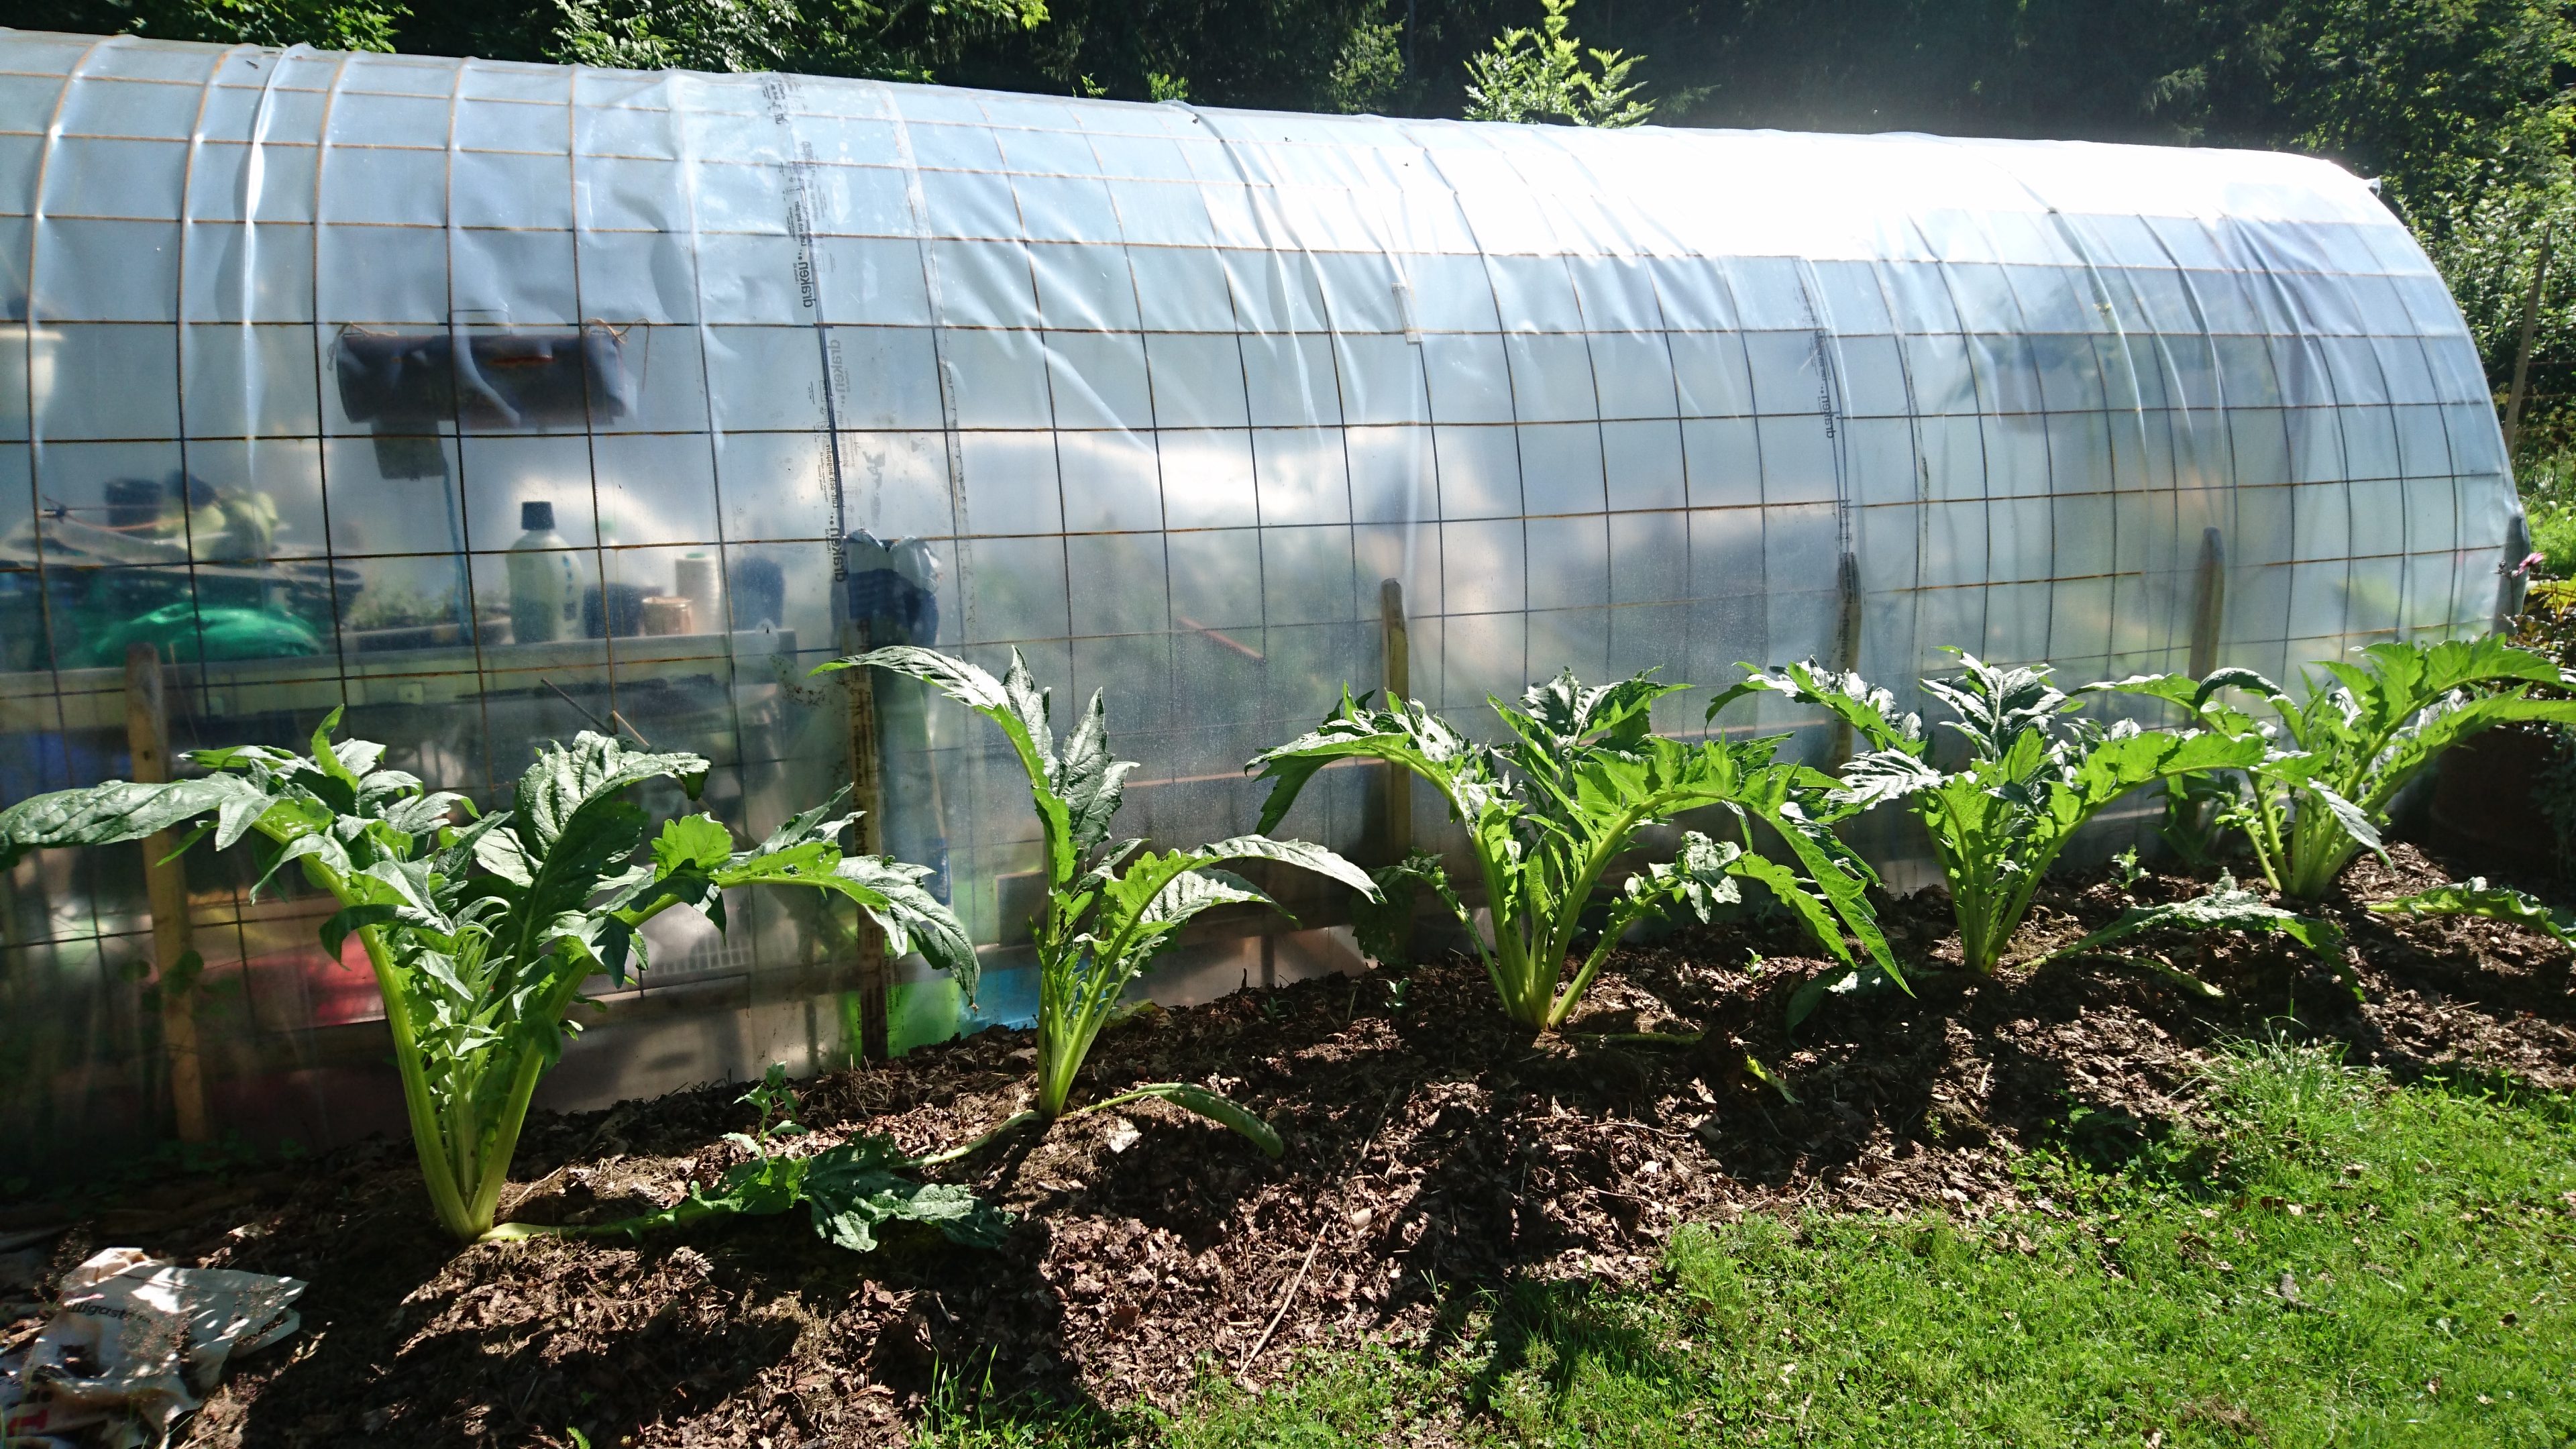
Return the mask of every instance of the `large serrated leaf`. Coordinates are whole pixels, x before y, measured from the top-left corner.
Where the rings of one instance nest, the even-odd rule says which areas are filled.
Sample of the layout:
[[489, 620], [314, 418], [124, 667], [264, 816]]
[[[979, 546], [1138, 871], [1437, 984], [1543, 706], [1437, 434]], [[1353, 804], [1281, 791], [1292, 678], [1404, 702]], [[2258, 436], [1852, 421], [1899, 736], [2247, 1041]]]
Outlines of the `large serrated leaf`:
[[2087, 814], [2140, 786], [2172, 775], [2251, 766], [2261, 761], [2265, 750], [2260, 740], [2203, 733], [2169, 734], [2144, 732], [2109, 738], [2085, 753], [2076, 766], [2071, 783], [2087, 807]]
[[[1048, 723], [1048, 695], [1037, 687], [1020, 652], [1015, 647], [1007, 680], [999, 680], [971, 663], [914, 645], [881, 649], [818, 666], [816, 672], [859, 667], [880, 667], [924, 681], [991, 720], [1012, 744], [1028, 780], [1046, 844], [1050, 885], [1064, 886], [1078, 871], [1082, 849], [1076, 842], [1078, 829], [1090, 827], [1089, 818], [1078, 828], [1073, 803], [1054, 787], [1062, 768], [1055, 755]], [[1109, 808], [1114, 810], [1121, 771], [1109, 784]], [[1096, 790], [1087, 803], [1097, 809], [1101, 798]]]
[[1148, 923], [1178, 927], [1209, 908], [1230, 904], [1259, 904], [1279, 909], [1271, 897], [1237, 875], [1222, 870], [1203, 868], [1189, 870], [1171, 879], [1142, 910], [1137, 919]]
[[[2253, 891], [2241, 888], [2231, 875], [2222, 874], [2218, 884], [2199, 897], [2156, 906], [2127, 908], [2111, 924], [2033, 961], [2033, 966], [2092, 952], [2126, 937], [2154, 929], [2175, 928], [2198, 931], [2224, 929], [2268, 931], [2287, 936], [2333, 966], [2341, 975], [2347, 971], [2344, 956], [2345, 939], [2340, 927], [2328, 919], [2300, 914], [2269, 904]], [[2215, 993], [2202, 983], [2203, 994]]]
[[1920, 791], [1937, 788], [1946, 777], [1926, 761], [1903, 749], [1870, 752], [1854, 757], [1844, 768], [1841, 787], [1833, 792], [1833, 800], [1865, 809], [1883, 803], [1902, 800]]
[[1855, 672], [1836, 672], [1812, 660], [1769, 672], [1744, 665], [1748, 675], [1741, 683], [1715, 697], [1705, 715], [1710, 722], [1733, 700], [1755, 693], [1778, 693], [1792, 702], [1820, 707], [1870, 742], [1873, 749], [1920, 754], [1926, 743], [1919, 716], [1898, 713], [1892, 692], [1873, 686]]
[[956, 982], [971, 1008], [979, 997], [980, 959], [965, 927], [951, 909], [918, 883], [928, 874], [927, 869], [882, 857], [852, 856], [844, 858], [833, 868], [845, 891], [867, 909], [887, 935], [892, 950], [913, 950]]
[[970, 708], [981, 710], [1008, 709], [1008, 698], [1000, 680], [970, 662], [919, 646], [890, 646], [818, 665], [808, 673], [819, 674], [854, 668], [878, 667], [921, 680]]
[[110, 781], [90, 788], [36, 796], [0, 812], [0, 867], [35, 849], [111, 844], [138, 839], [191, 821], [215, 811], [255, 819], [278, 802], [275, 796], [232, 774], [156, 784]]
[[890, 1169], [902, 1159], [886, 1138], [863, 1138], [808, 1158], [799, 1184], [819, 1238], [853, 1251], [868, 1252], [877, 1246], [877, 1229], [891, 1222], [918, 1222], [933, 1226], [953, 1241], [973, 1248], [998, 1249], [1007, 1236], [1011, 1219], [960, 1185], [915, 1183]]
[[559, 836], [574, 828], [583, 811], [599, 808], [631, 786], [651, 779], [703, 777], [710, 765], [695, 753], [637, 751], [614, 739], [583, 730], [569, 747], [550, 742], [539, 747], [536, 759], [521, 776], [513, 803], [514, 826], [534, 854], [547, 850]]
[[667, 819], [650, 847], [658, 872], [665, 876], [691, 870], [708, 875], [725, 867], [734, 854], [731, 830], [709, 815], [695, 815]]
[[1065, 743], [1061, 757], [1050, 775], [1050, 786], [1067, 802], [1069, 838], [1077, 855], [1089, 852], [1107, 838], [1112, 821], [1123, 802], [1123, 781], [1137, 763], [1112, 760], [1108, 751], [1103, 693], [1095, 690], [1081, 723]]
[[1202, 847], [1193, 852], [1212, 863], [1234, 860], [1264, 859], [1294, 866], [1334, 879], [1373, 900], [1378, 890], [1367, 871], [1323, 846], [1299, 840], [1277, 840], [1261, 833], [1228, 838]]
[[2473, 877], [2465, 883], [2451, 883], [2387, 901], [2372, 903], [2368, 908], [2374, 912], [2425, 915], [2466, 914], [2515, 923], [2547, 933], [2562, 942], [2576, 946], [2576, 919], [2517, 889], [2489, 885], [2485, 877]]

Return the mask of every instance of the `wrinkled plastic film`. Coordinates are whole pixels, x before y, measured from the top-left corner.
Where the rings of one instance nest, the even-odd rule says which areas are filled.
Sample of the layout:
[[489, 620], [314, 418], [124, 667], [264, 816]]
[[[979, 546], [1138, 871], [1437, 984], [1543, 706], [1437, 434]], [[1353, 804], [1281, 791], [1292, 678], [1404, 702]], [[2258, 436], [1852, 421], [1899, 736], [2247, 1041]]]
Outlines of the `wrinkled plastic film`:
[[[861, 645], [929, 644], [1001, 671], [1017, 647], [1069, 717], [1098, 688], [1132, 777], [1121, 832], [1184, 844], [1251, 829], [1262, 797], [1240, 766], [1381, 677], [1381, 583], [1401, 584], [1416, 695], [1481, 730], [1484, 700], [1567, 665], [1592, 680], [1650, 668], [1700, 687], [1658, 705], [1658, 727], [1688, 735], [1737, 665], [1818, 656], [1900, 685], [1961, 649], [2087, 678], [2186, 667], [2204, 554], [2224, 559], [2216, 657], [2280, 676], [2374, 638], [2482, 629], [2506, 596], [2516, 505], [2485, 381], [2458, 312], [2417, 246], [2360, 182], [2321, 161], [2243, 152], [1764, 133], [1514, 127], [1121, 104], [800, 77], [704, 76], [12, 34], [0, 41], [0, 468], [27, 480], [24, 508], [0, 529], [0, 794], [10, 801], [123, 773], [123, 650], [148, 641], [168, 659], [174, 747], [301, 740], [330, 708], [425, 780], [499, 806], [537, 741], [616, 727], [711, 760], [702, 807], [753, 838], [849, 780], [850, 678], [805, 671]], [[140, 854], [104, 850], [33, 858], [8, 880], [0, 1107], [13, 1142], [134, 1136], [162, 1109]], [[546, 1100], [582, 1104], [848, 1052], [855, 922], [819, 900], [766, 893], [732, 903], [732, 930], [658, 919], [652, 961], [548, 1079]], [[319, 956], [310, 895], [245, 897], [245, 862], [196, 853], [187, 864], [206, 985], [197, 1011], [216, 1121], [325, 1141], [396, 1122], [370, 976]], [[894, 989], [897, 1045], [1028, 1014], [1037, 844], [1017, 761], [988, 726], [914, 685], [873, 681], [886, 848], [932, 868], [988, 955], [981, 1015], [917, 970]], [[1157, 989], [1179, 997], [1354, 961], [1332, 931], [1190, 945]], [[1377, 845], [1371, 770], [1321, 777], [1285, 828], [1365, 858]], [[1821, 721], [1764, 699], [1720, 721], [1826, 748]], [[1426, 794], [1419, 837], [1449, 840]]]

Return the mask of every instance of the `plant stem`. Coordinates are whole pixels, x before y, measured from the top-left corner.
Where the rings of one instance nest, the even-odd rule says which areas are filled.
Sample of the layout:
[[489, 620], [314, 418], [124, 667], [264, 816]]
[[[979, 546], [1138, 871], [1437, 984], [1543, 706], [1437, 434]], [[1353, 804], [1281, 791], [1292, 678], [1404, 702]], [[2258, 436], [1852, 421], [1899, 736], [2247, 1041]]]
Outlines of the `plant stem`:
[[2266, 883], [2276, 892], [2282, 890], [2282, 877], [2275, 860], [2280, 848], [2271, 810], [2258, 800], [2254, 818], [2248, 823], [2247, 833]]
[[373, 966], [384, 1001], [408, 1117], [426, 1183], [442, 1226], [463, 1240], [471, 1241], [490, 1225], [488, 1215], [479, 1225], [467, 1208], [460, 1185], [448, 1161], [437, 1109], [431, 1096], [418, 1040], [410, 1016], [410, 1004], [399, 973], [390, 961], [378, 927], [370, 925], [357, 932]]
[[1633, 918], [1615, 917], [1606, 924], [1600, 939], [1574, 978], [1550, 1005], [1544, 1025], [1545, 1030], [1558, 1031], [1582, 997]]
[[602, 1237], [636, 1238], [644, 1231], [681, 1227], [731, 1210], [702, 1200], [693, 1191], [669, 1208], [604, 1224], [559, 1226], [511, 1222], [487, 1229], [475, 1239], [484, 1242], [516, 1241], [539, 1237], [597, 1238]]
[[1133, 1090], [1071, 1109], [1061, 1114], [1059, 1121], [1103, 1110], [1148, 1097], [1160, 1096], [1155, 1087], [1172, 1085], [1157, 1083], [1141, 1089]]

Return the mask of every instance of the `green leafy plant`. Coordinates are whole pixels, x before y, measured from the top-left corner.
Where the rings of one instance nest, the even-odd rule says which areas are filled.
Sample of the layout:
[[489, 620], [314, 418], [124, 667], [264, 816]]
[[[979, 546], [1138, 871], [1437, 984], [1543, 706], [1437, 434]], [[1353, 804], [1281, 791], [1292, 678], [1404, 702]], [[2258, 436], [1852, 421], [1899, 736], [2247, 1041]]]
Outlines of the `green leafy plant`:
[[1384, 0], [1377, 0], [1355, 22], [1345, 38], [1323, 88], [1324, 107], [1344, 115], [1387, 111], [1406, 90], [1406, 68], [1401, 23], [1374, 18], [1384, 13]]
[[[2295, 704], [2279, 686], [2253, 670], [2224, 667], [2197, 681], [2178, 675], [2134, 677], [2089, 688], [2155, 697], [2174, 704], [2211, 735], [2256, 747], [2254, 757], [2220, 766], [2242, 771], [2216, 820], [2246, 833], [2267, 883], [2302, 902], [2320, 899], [2363, 848], [2377, 850], [2391, 800], [2444, 749], [2493, 725], [2520, 720], [2576, 722], [2576, 700], [2533, 697], [2532, 687], [2576, 688], [2576, 680], [2546, 658], [2490, 636], [2468, 641], [2384, 642], [2363, 649], [2361, 663], [2326, 661], [2315, 666], [2305, 702]], [[2226, 702], [2230, 690], [2256, 697], [2274, 715], [2265, 721]]]
[[2138, 852], [2135, 847], [2129, 847], [2114, 855], [2111, 863], [2121, 891], [2133, 890], [2138, 883], [2150, 873], [2141, 865]]
[[[2240, 886], [2233, 876], [2223, 873], [2216, 885], [2200, 896], [2164, 905], [2126, 908], [2111, 924], [2036, 960], [2034, 965], [2102, 952], [2102, 947], [2136, 934], [2165, 927], [2193, 930], [2260, 930], [2288, 936], [2330, 964], [2358, 998], [2361, 988], [2346, 959], [2344, 933], [2332, 920], [2293, 912], [2264, 901], [2258, 893]], [[2156, 959], [2136, 960], [2202, 996], [2214, 998], [2223, 994], [2215, 987]]]
[[[1195, 848], [1156, 852], [1137, 839], [1110, 843], [1110, 825], [1122, 802], [1124, 778], [1136, 765], [1109, 757], [1103, 697], [1096, 691], [1080, 722], [1059, 748], [1050, 727], [1051, 692], [1038, 687], [1017, 650], [1002, 681], [972, 664], [926, 648], [885, 648], [818, 666], [818, 671], [875, 666], [922, 680], [994, 722], [1011, 743], [1026, 774], [1040, 825], [1048, 889], [1045, 912], [1030, 923], [1039, 964], [1037, 1106], [995, 1130], [1065, 1117], [1076, 1076], [1128, 987], [1199, 913], [1223, 904], [1256, 903], [1280, 909], [1267, 894], [1220, 866], [1233, 861], [1266, 860], [1314, 871], [1375, 899], [1378, 889], [1359, 867], [1321, 846], [1254, 833]], [[1240, 1131], [1273, 1158], [1283, 1150], [1275, 1132], [1249, 1111], [1201, 1087], [1159, 1082], [1077, 1110], [1092, 1111], [1145, 1096], [1157, 1097]]]
[[508, 1223], [484, 1236], [501, 1242], [545, 1236], [630, 1238], [729, 1217], [779, 1215], [801, 1204], [808, 1207], [817, 1237], [858, 1253], [878, 1246], [877, 1229], [890, 1222], [916, 1222], [935, 1227], [952, 1241], [970, 1247], [998, 1248], [1007, 1234], [1010, 1218], [958, 1185], [921, 1183], [902, 1176], [932, 1159], [906, 1158], [888, 1137], [866, 1136], [806, 1157], [774, 1156], [769, 1149], [775, 1140], [808, 1132], [794, 1117], [799, 1101], [787, 1084], [785, 1064], [772, 1064], [761, 1082], [736, 1101], [759, 1109], [753, 1133], [726, 1133], [724, 1139], [751, 1154], [751, 1160], [727, 1169], [712, 1192], [694, 1182], [680, 1201], [668, 1208], [605, 1224], [562, 1226]]
[[[1843, 964], [1855, 964], [1847, 930], [1881, 973], [1902, 982], [1864, 894], [1877, 878], [1828, 828], [1849, 812], [1829, 802], [1830, 777], [1772, 758], [1778, 739], [1680, 743], [1648, 733], [1652, 702], [1687, 686], [1660, 684], [1645, 673], [1612, 685], [1586, 688], [1568, 671], [1526, 690], [1520, 710], [1488, 699], [1514, 738], [1502, 750], [1473, 742], [1417, 701], [1382, 710], [1348, 696], [1317, 730], [1251, 761], [1272, 786], [1259, 826], [1274, 829], [1316, 773], [1338, 759], [1375, 759], [1407, 768], [1441, 792], [1478, 862], [1492, 926], [1489, 938], [1433, 858], [1421, 874], [1467, 930], [1511, 1019], [1544, 1032], [1561, 1028], [1628, 927], [1678, 908], [1706, 921], [1719, 904], [1739, 900], [1739, 878], [1760, 880]], [[1638, 832], [1688, 810], [1726, 806], [1746, 831], [1742, 844], [1685, 831], [1673, 860], [1646, 864], [1614, 892], [1600, 886], [1613, 861], [1636, 847]], [[1750, 820], [1770, 823], [1798, 858], [1807, 877], [1754, 851]], [[1593, 943], [1570, 977], [1565, 973], [1578, 939], [1589, 934]]]
[[2518, 924], [2547, 934], [2566, 944], [2576, 945], [2576, 917], [2551, 907], [2531, 895], [2508, 887], [2490, 886], [2484, 877], [2472, 877], [2466, 884], [2446, 884], [2392, 900], [2370, 904], [2373, 912], [2418, 915], [2473, 915]]
[[753, 1105], [759, 1113], [753, 1133], [726, 1133], [723, 1139], [762, 1159], [770, 1156], [769, 1147], [774, 1139], [805, 1134], [809, 1129], [795, 1119], [800, 1099], [786, 1083], [786, 1066], [782, 1063], [772, 1063], [762, 1080], [736, 1100], [737, 1105]]
[[1050, 18], [1043, 0], [946, 0], [926, 6], [863, 0], [559, 0], [538, 9], [551, 13], [552, 38], [544, 58], [567, 63], [631, 68], [853, 75], [926, 83], [933, 79], [931, 64], [954, 59], [963, 42], [1036, 29]]
[[[1642, 83], [1627, 83], [1628, 74], [1644, 57], [1625, 57], [1621, 51], [1588, 49], [1567, 33], [1574, 0], [1540, 0], [1545, 13], [1539, 31], [1513, 26], [1494, 38], [1488, 50], [1468, 58], [1465, 119], [1483, 121], [1534, 122], [1560, 121], [1584, 126], [1625, 127], [1643, 124], [1655, 109], [1653, 103], [1631, 99]], [[1597, 69], [1586, 68], [1586, 54]]]
[[818, 1238], [855, 1252], [872, 1252], [879, 1244], [877, 1230], [892, 1222], [926, 1223], [960, 1245], [990, 1249], [1001, 1247], [1011, 1219], [960, 1185], [918, 1182], [902, 1174], [922, 1164], [903, 1155], [890, 1138], [869, 1135], [806, 1157], [758, 1157], [728, 1169], [712, 1192], [696, 1183], [670, 1208], [606, 1224], [563, 1226], [508, 1223], [485, 1235], [492, 1242], [548, 1236], [639, 1239], [647, 1233], [674, 1230], [734, 1216], [773, 1216], [807, 1206]]
[[2234, 851], [2229, 838], [2235, 829], [2232, 808], [2239, 796], [2231, 777], [2224, 773], [2196, 772], [2168, 777], [2164, 782], [2164, 818], [2157, 828], [2159, 836], [2188, 870], [2198, 872], [2215, 868]]
[[1846, 765], [1834, 801], [1857, 809], [1900, 800], [1925, 824], [1950, 891], [1965, 964], [1978, 973], [1992, 973], [2041, 880], [2077, 830], [2103, 808], [2136, 786], [2186, 772], [2246, 764], [2260, 755], [2260, 743], [2201, 733], [2147, 733], [2128, 720], [2109, 727], [2065, 717], [2079, 704], [2051, 684], [2047, 668], [1997, 668], [1955, 649], [1965, 669], [1955, 680], [1926, 679], [1923, 687], [1958, 717], [1947, 723], [1968, 746], [1964, 769], [1945, 771], [1933, 761], [1933, 741], [1916, 714], [1897, 715], [1893, 696], [1852, 673], [1836, 674], [1809, 663], [1770, 672], [1753, 670], [1745, 682], [1719, 696], [1709, 707], [1710, 719], [1735, 699], [1762, 691], [1823, 708], [1872, 745]]
[[661, 911], [686, 905], [724, 928], [724, 890], [758, 884], [803, 886], [845, 896], [883, 926], [890, 951], [918, 950], [973, 990], [976, 959], [962, 927], [918, 882], [927, 869], [877, 857], [843, 855], [836, 841], [849, 818], [825, 819], [836, 800], [795, 816], [753, 850], [737, 851], [723, 824], [704, 815], [667, 820], [646, 853], [647, 813], [624, 797], [633, 784], [674, 777], [693, 795], [709, 765], [695, 754], [643, 752], [585, 731], [569, 746], [541, 745], [509, 808], [454, 826], [471, 803], [379, 765], [384, 747], [364, 741], [331, 742], [337, 710], [314, 732], [311, 757], [259, 745], [196, 752], [187, 759], [210, 774], [160, 785], [117, 782], [34, 798], [0, 813], [0, 869], [33, 849], [124, 842], [200, 820], [180, 851], [211, 833], [218, 850], [255, 835], [264, 866], [253, 893], [290, 864], [340, 904], [319, 931], [324, 952], [336, 959], [348, 937], [360, 940], [380, 985], [414, 1141], [440, 1225], [468, 1240], [489, 1230], [534, 1088], [576, 1027], [566, 1019], [585, 979], [603, 971], [618, 981], [647, 963], [641, 927]]
[[1411, 964], [1410, 944], [1420, 888], [1435, 887], [1442, 878], [1442, 863], [1437, 855], [1415, 848], [1401, 862], [1369, 872], [1380, 893], [1375, 900], [1364, 897], [1353, 904], [1353, 938], [1359, 953], [1380, 968], [1401, 968]]

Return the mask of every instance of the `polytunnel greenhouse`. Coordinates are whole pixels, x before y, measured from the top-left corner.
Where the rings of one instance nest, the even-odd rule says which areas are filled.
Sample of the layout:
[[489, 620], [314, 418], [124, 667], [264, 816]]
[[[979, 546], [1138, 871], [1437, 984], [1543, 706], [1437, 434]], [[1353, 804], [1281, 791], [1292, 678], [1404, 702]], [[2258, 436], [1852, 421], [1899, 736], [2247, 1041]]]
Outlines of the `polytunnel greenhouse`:
[[[428, 782], [494, 802], [541, 740], [606, 729], [709, 757], [708, 808], [754, 837], [853, 778], [853, 700], [810, 666], [867, 644], [933, 643], [999, 670], [1017, 647], [1060, 699], [1105, 689], [1116, 754], [1138, 761], [1121, 832], [1189, 843], [1252, 828], [1262, 794], [1242, 765], [1400, 665], [1412, 694], [1461, 718], [1565, 664], [1591, 680], [1651, 667], [1703, 687], [1658, 705], [1660, 727], [1689, 735], [1736, 665], [1818, 657], [1892, 680], [1943, 667], [1943, 645], [2086, 677], [2229, 662], [2278, 675], [2371, 638], [2478, 630], [2509, 604], [2522, 524], [2479, 358], [2435, 270], [2363, 180], [2309, 158], [2211, 150], [1651, 129], [1630, 132], [1239, 112], [796, 77], [633, 72], [11, 33], [0, 38], [0, 465], [25, 488], [0, 532], [0, 802], [128, 774], [149, 731], [170, 749], [304, 739], [330, 710]], [[399, 1122], [373, 977], [315, 944], [327, 896], [248, 892], [241, 863], [200, 850], [157, 917], [138, 850], [32, 855], [8, 875], [0, 1021], [0, 1131], [67, 1152], [149, 1131], [168, 1090], [147, 982], [172, 910], [204, 962], [193, 1029], [214, 1122], [312, 1144]], [[860, 968], [849, 921], [809, 902], [750, 897], [726, 934], [660, 917], [652, 973], [615, 991], [539, 1101], [579, 1106], [856, 1050]], [[988, 959], [976, 1017], [945, 978], [896, 968], [893, 1046], [1028, 1013], [1024, 937], [1038, 857], [1022, 777], [996, 733], [885, 675], [869, 701], [884, 848], [931, 867]], [[1312, 918], [1194, 937], [1157, 986], [1174, 997], [1354, 963], [1348, 935]], [[1334, 770], [1285, 828], [1370, 860], [1397, 829], [1372, 770]], [[1811, 726], [1743, 703], [1726, 729]]]

